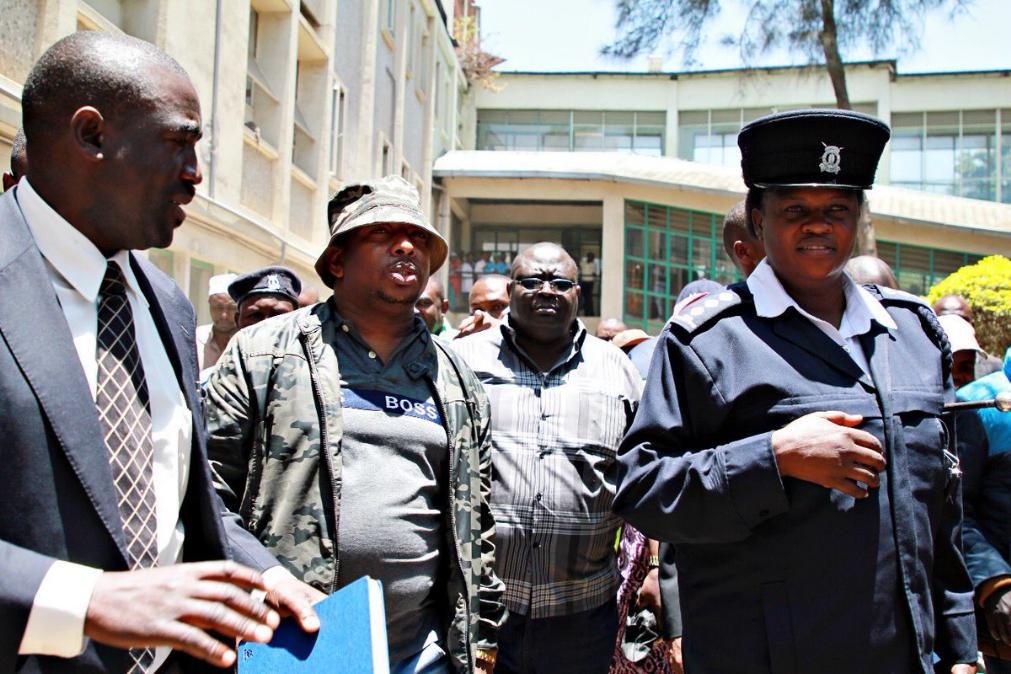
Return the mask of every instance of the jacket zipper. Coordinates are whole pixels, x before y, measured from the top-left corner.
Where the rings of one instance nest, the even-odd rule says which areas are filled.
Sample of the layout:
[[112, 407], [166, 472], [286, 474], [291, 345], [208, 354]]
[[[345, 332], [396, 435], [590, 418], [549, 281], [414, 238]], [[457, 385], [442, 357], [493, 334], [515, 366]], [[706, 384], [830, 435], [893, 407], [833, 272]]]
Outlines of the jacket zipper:
[[466, 625], [463, 636], [465, 640], [468, 664], [472, 670], [475, 664], [471, 660], [470, 615], [470, 597], [468, 593], [468, 581], [462, 562], [462, 550], [459, 543], [455, 511], [455, 505], [457, 480], [456, 469], [456, 449], [449, 423], [446, 407], [433, 380], [426, 373], [426, 377], [440, 411], [447, 437], [447, 445], [449, 452], [449, 482], [450, 496], [448, 505], [449, 509], [451, 532], [458, 570], [463, 581], [463, 591], [465, 595]]
[[320, 450], [323, 455], [330, 480], [332, 503], [332, 522], [333, 560], [334, 570], [328, 594], [333, 594], [337, 588], [339, 576], [339, 516], [338, 487], [334, 472], [333, 463], [329, 448], [325, 407], [317, 368], [308, 344], [308, 336], [303, 331], [301, 338], [310, 372], [310, 379], [320, 421]]

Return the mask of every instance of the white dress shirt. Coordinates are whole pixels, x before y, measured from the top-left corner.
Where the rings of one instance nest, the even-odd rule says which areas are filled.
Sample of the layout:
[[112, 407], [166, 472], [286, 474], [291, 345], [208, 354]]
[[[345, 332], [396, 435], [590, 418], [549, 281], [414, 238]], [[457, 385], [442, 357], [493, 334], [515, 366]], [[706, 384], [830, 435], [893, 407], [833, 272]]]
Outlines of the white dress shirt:
[[835, 342], [840, 345], [865, 373], [870, 374], [869, 364], [858, 338], [871, 330], [871, 320], [890, 330], [897, 330], [897, 325], [878, 300], [844, 273], [844, 290], [846, 306], [838, 328], [804, 310], [786, 291], [766, 258], [761, 261], [747, 280], [747, 286], [753, 295], [757, 316], [773, 318], [782, 314], [792, 306]]
[[[140, 354], [149, 393], [153, 444], [153, 482], [156, 504], [158, 565], [169, 565], [180, 561], [184, 534], [179, 512], [188, 481], [192, 430], [192, 417], [144, 296], [131, 267], [127, 250], [110, 257], [123, 271]], [[70, 330], [93, 400], [96, 392], [97, 367], [96, 356], [98, 292], [109, 260], [82, 234], [68, 223], [35, 192], [27, 179], [22, 179], [16, 191], [17, 201], [46, 264], [49, 276]], [[18, 654], [40, 654], [71, 657], [81, 654], [85, 645], [83, 630], [87, 607], [102, 570], [58, 560], [51, 566], [37, 591]], [[170, 648], [157, 648], [153, 671], [167, 658]], [[105, 452], [96, 447], [94, 461], [108, 460]]]

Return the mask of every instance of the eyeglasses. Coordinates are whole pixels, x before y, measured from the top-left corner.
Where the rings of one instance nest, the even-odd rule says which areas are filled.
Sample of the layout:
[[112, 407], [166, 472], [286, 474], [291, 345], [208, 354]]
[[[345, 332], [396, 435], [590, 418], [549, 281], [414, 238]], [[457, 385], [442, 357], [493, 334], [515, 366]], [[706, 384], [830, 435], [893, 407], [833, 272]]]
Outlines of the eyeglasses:
[[540, 290], [547, 282], [555, 292], [566, 292], [570, 290], [576, 285], [575, 281], [563, 278], [556, 278], [546, 279], [535, 277], [528, 277], [515, 280], [524, 288], [529, 291]]

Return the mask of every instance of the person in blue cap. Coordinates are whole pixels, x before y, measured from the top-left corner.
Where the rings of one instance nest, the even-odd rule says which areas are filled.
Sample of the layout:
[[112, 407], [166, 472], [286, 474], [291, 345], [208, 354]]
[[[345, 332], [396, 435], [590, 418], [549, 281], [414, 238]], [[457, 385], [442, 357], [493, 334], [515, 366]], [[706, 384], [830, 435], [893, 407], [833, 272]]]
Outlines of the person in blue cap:
[[763, 117], [745, 126], [739, 136], [750, 226], [765, 245], [766, 257], [748, 278], [675, 314], [662, 335], [639, 410], [619, 450], [619, 486], [613, 509], [647, 536], [674, 543], [679, 576], [685, 671], [695, 672], [851, 674], [855, 672], [910, 673], [936, 670], [965, 674], [975, 671], [976, 652], [972, 586], [960, 548], [961, 509], [957, 461], [945, 452], [949, 434], [941, 417], [943, 404], [953, 398], [950, 348], [931, 310], [914, 296], [887, 288], [857, 286], [843, 271], [854, 247], [865, 189], [869, 189], [890, 129], [876, 118], [842, 110], [800, 110]]
[[240, 329], [253, 325], [269, 318], [291, 312], [298, 308], [302, 284], [301, 280], [295, 272], [282, 266], [269, 266], [238, 276], [228, 287], [228, 292], [236, 304], [236, 325]]

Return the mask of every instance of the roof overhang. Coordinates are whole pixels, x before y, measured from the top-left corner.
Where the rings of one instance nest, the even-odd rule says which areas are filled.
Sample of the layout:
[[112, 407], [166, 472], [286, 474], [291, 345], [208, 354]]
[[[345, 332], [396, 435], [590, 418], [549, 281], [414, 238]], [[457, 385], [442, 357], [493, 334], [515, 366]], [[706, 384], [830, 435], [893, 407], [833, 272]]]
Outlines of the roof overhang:
[[[739, 169], [705, 164], [667, 157], [653, 157], [620, 153], [488, 151], [452, 151], [439, 158], [433, 167], [433, 177], [449, 181], [458, 178], [476, 179], [584, 181], [649, 185], [674, 191], [702, 192], [740, 199], [747, 192]], [[1011, 205], [987, 201], [943, 195], [880, 184], [869, 192], [870, 213], [900, 222], [946, 227], [968, 232], [972, 231], [1011, 238]]]

